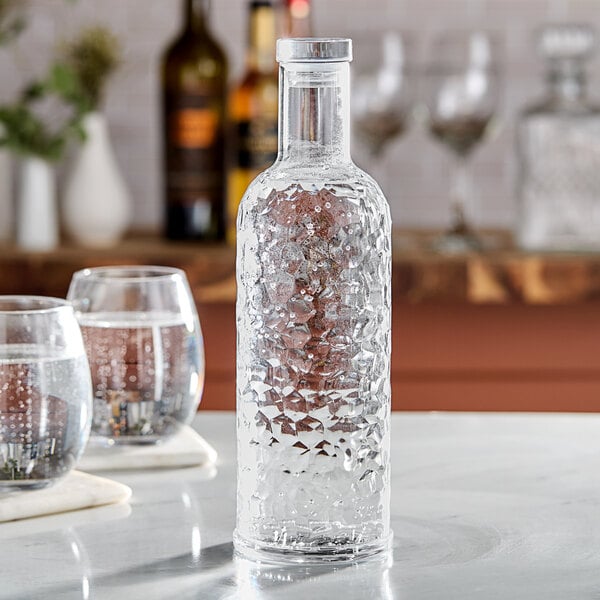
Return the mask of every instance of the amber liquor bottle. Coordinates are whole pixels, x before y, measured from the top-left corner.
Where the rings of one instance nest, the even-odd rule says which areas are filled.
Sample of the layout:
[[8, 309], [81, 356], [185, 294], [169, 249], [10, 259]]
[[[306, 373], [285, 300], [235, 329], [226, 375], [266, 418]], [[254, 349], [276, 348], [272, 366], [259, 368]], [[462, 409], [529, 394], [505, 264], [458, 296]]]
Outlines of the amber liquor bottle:
[[225, 234], [225, 150], [227, 86], [227, 62], [224, 52], [211, 33], [208, 21], [210, 0], [185, 0], [185, 23], [182, 31], [165, 53], [162, 64], [163, 116], [165, 179], [166, 233], [169, 239], [188, 240], [222, 241]]
[[233, 90], [230, 98], [231, 156], [228, 184], [227, 219], [227, 240], [231, 243], [235, 243], [236, 217], [239, 203], [246, 189], [256, 175], [272, 164], [277, 156], [278, 144], [278, 86], [277, 65], [275, 57], [275, 47], [277, 35], [275, 7], [271, 0], [252, 0], [249, 4], [249, 29], [246, 71], [241, 81]]

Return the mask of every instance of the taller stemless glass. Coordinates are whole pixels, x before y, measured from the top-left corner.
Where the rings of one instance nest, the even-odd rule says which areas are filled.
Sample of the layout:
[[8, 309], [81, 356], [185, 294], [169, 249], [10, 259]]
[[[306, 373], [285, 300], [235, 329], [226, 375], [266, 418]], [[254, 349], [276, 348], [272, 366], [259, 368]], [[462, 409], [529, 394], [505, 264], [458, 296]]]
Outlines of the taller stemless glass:
[[148, 266], [87, 268], [74, 274], [67, 298], [74, 303], [90, 363], [94, 392], [92, 432], [106, 443], [154, 443], [175, 433], [181, 425], [190, 422], [199, 403], [204, 383], [204, 355], [201, 328], [190, 289], [184, 272], [173, 268]]
[[32, 489], [45, 487], [67, 473], [75, 464], [83, 451], [89, 435], [91, 416], [91, 390], [90, 373], [80, 330], [72, 308], [66, 301], [52, 298], [25, 296], [2, 296], [0, 300], [0, 490]]

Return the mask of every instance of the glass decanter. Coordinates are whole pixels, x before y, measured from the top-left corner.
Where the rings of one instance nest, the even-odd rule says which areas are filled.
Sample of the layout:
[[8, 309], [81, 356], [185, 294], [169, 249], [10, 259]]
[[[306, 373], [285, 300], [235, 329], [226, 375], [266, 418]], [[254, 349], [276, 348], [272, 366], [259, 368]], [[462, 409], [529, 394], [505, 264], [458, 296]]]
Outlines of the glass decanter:
[[545, 28], [540, 35], [540, 48], [548, 63], [547, 81], [548, 85], [546, 97], [539, 103], [523, 112], [518, 127], [518, 142], [520, 173], [518, 188], [519, 204], [517, 235], [519, 246], [531, 250], [600, 250], [600, 108], [589, 101], [587, 94], [585, 64], [592, 54], [594, 46], [594, 32], [587, 26], [557, 25]]
[[280, 102], [279, 153], [275, 164], [255, 179], [246, 192], [238, 213], [237, 268], [238, 288], [237, 311], [238, 510], [234, 541], [238, 552], [249, 557], [279, 561], [316, 562], [355, 559], [379, 553], [389, 548], [389, 468], [391, 249], [391, 223], [389, 207], [377, 183], [353, 163], [350, 156], [349, 67], [352, 40], [306, 38], [279, 40], [277, 49], [280, 66]]

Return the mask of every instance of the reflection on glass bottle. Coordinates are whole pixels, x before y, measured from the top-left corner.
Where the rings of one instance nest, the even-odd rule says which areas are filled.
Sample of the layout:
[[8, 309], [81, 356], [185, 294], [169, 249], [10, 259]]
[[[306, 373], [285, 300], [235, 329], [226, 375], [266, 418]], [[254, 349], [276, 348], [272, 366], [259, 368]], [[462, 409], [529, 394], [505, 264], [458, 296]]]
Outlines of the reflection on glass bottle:
[[312, 565], [307, 564], [288, 566], [277, 564], [262, 563], [236, 556], [234, 560], [236, 597], [242, 597], [246, 600], [259, 600], [273, 597], [279, 591], [282, 595], [293, 586], [296, 597], [311, 598], [336, 598], [341, 589], [352, 589], [353, 597], [372, 598], [379, 600], [393, 600], [395, 596], [390, 582], [389, 571], [392, 563], [391, 555], [385, 555], [377, 559], [372, 559], [363, 563], [346, 565], [334, 564]]
[[249, 43], [246, 72], [241, 82], [233, 91], [230, 101], [231, 139], [232, 161], [228, 184], [227, 218], [227, 238], [230, 243], [235, 243], [236, 218], [238, 206], [245, 191], [255, 176], [272, 164], [277, 156], [278, 98], [278, 88], [277, 65], [275, 58], [276, 28], [275, 9], [272, 0], [252, 0], [249, 6], [250, 16]]
[[166, 235], [172, 239], [195, 239], [207, 241], [223, 240], [225, 232], [224, 217], [225, 185], [225, 156], [224, 152], [227, 63], [223, 51], [210, 32], [207, 20], [210, 0], [185, 0], [186, 16], [184, 30], [167, 51], [162, 66], [166, 213]]
[[588, 100], [587, 93], [585, 64], [592, 54], [595, 40], [594, 32], [587, 26], [560, 25], [545, 28], [540, 35], [540, 49], [547, 62], [547, 94], [543, 100], [523, 113], [518, 126], [519, 163], [521, 170], [519, 182], [519, 220], [517, 226], [518, 241], [523, 248], [535, 250], [579, 250], [600, 248], [600, 108]]

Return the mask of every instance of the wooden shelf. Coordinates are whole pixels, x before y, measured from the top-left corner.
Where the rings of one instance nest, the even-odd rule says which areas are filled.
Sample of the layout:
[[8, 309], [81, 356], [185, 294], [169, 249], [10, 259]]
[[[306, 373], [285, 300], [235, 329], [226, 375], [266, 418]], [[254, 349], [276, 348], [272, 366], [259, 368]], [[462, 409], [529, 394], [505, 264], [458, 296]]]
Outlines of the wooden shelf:
[[[490, 253], [447, 257], [429, 251], [432, 234], [397, 231], [394, 237], [394, 286], [392, 376], [393, 408], [408, 410], [600, 410], [600, 314], [594, 303], [600, 301], [600, 254], [560, 255], [534, 255], [511, 250], [509, 237], [495, 232], [496, 249]], [[206, 384], [202, 407], [217, 409], [235, 408], [235, 254], [233, 248], [184, 243], [170, 243], [153, 236], [136, 236], [109, 250], [92, 250], [66, 246], [49, 253], [27, 253], [12, 247], [0, 247], [0, 293], [65, 295], [73, 272], [86, 267], [106, 265], [153, 264], [185, 268], [197, 301], [206, 347]]]
[[55, 296], [65, 296], [73, 273], [78, 270], [89, 267], [115, 265], [157, 265], [178, 267], [185, 270], [196, 300], [202, 302], [234, 301], [235, 293], [235, 250], [226, 246], [168, 242], [155, 236], [136, 236], [108, 249], [92, 249], [73, 246], [64, 246], [50, 252], [27, 252], [12, 246], [0, 246], [0, 294], [37, 294]]
[[[495, 251], [449, 256], [437, 254], [429, 250], [433, 233], [395, 231], [394, 238], [393, 292], [396, 300], [415, 304], [424, 303], [507, 304], [557, 305], [600, 301], [600, 254], [530, 254], [511, 249], [509, 235], [501, 232], [486, 232], [487, 237], [495, 244]], [[105, 265], [144, 264], [175, 266], [185, 270], [197, 301], [201, 303], [232, 303], [235, 299], [235, 250], [227, 246], [167, 242], [155, 236], [137, 236], [109, 249], [95, 250], [67, 245], [49, 253], [24, 252], [12, 246], [0, 247], [0, 293], [38, 294], [64, 296], [73, 272], [81, 268]]]

